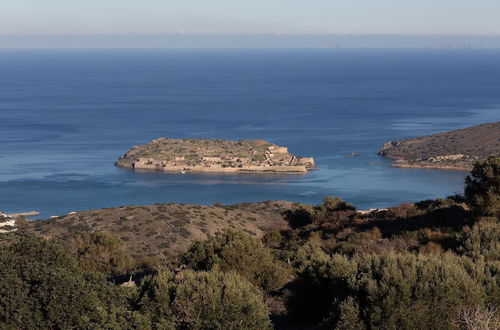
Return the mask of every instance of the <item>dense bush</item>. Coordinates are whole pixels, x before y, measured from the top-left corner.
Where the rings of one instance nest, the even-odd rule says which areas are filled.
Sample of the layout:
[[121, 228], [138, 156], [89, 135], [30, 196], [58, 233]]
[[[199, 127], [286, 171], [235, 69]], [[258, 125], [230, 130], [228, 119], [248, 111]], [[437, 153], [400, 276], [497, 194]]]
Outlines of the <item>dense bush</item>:
[[291, 228], [300, 228], [312, 224], [333, 223], [337, 223], [342, 220], [347, 219], [356, 209], [352, 204], [348, 203], [337, 197], [326, 196], [323, 200], [323, 203], [315, 206], [305, 205], [301, 204], [296, 209], [283, 212], [284, 217], [288, 222]]
[[341, 198], [337, 197], [326, 196], [323, 200], [323, 204], [317, 207], [316, 208], [317, 211], [321, 211], [327, 213], [329, 213], [337, 211], [351, 211], [356, 210], [354, 206], [353, 205], [342, 200]]
[[466, 185], [465, 192], [465, 196], [468, 202], [478, 214], [485, 216], [492, 216], [498, 219], [500, 216], [500, 157], [489, 157], [488, 159], [476, 162], [470, 176], [467, 176], [465, 181]]
[[144, 322], [144, 318], [140, 315], [127, 309], [127, 300], [122, 289], [108, 283], [101, 276], [91, 273], [83, 273], [78, 269], [76, 260], [65, 250], [59, 245], [43, 239], [29, 237], [0, 249], [0, 328], [23, 329], [116, 328], [140, 327]]
[[163, 329], [269, 329], [271, 325], [269, 317], [269, 311], [258, 288], [235, 273], [218, 271], [204, 272], [196, 272], [189, 270], [177, 274], [167, 271], [161, 271], [158, 275], [147, 277], [139, 288], [121, 287], [107, 281], [100, 268], [98, 272], [83, 270], [90, 267], [81, 267], [81, 260], [77, 260], [71, 253], [58, 244], [51, 241], [39, 238], [28, 237], [21, 239], [17, 242], [0, 248], [0, 329]]
[[275, 231], [271, 231], [264, 236], [262, 240], [266, 247], [272, 248], [276, 248], [280, 246], [283, 239], [281, 234], [279, 232]]
[[138, 303], [143, 314], [151, 316], [154, 328], [163, 329], [267, 329], [271, 328], [268, 309], [259, 290], [252, 284], [235, 273], [223, 273], [218, 271], [202, 272], [196, 272], [188, 270], [177, 274], [167, 271], [160, 272], [157, 276], [148, 278], [141, 284]]
[[476, 224], [468, 231], [464, 234], [463, 241], [462, 250], [466, 256], [468, 256], [476, 260], [483, 258], [488, 261], [500, 262], [500, 223], [480, 222]]
[[322, 247], [321, 232], [314, 232], [310, 234], [308, 239], [293, 255], [293, 264], [296, 270], [301, 270], [308, 266], [312, 263], [320, 261], [325, 261], [329, 259], [329, 257], [324, 251]]
[[[487, 275], [480, 268], [468, 269], [470, 260], [447, 254], [438, 257], [408, 254], [390, 254], [386, 255], [358, 257], [350, 259], [336, 254], [329, 260], [312, 263], [300, 272], [290, 287], [291, 293], [288, 302], [289, 314], [299, 319], [311, 322], [322, 321], [325, 328], [349, 328], [349, 324], [355, 324], [357, 328], [395, 328], [402, 329], [451, 328], [450, 322], [456, 315], [458, 307], [481, 305], [489, 299], [486, 288], [483, 284]], [[490, 283], [494, 283], [494, 279], [489, 278]]]
[[283, 216], [288, 222], [291, 228], [296, 229], [313, 223], [314, 220], [313, 215], [313, 208], [308, 205], [300, 205], [299, 207], [293, 210], [287, 210], [283, 212]]
[[80, 268], [89, 271], [98, 271], [110, 275], [119, 275], [127, 272], [133, 267], [134, 263], [132, 259], [125, 251], [123, 242], [117, 237], [111, 234], [104, 232], [95, 232], [76, 236], [69, 240], [66, 244], [76, 257]]
[[356, 272], [355, 264], [343, 256], [335, 255], [331, 258], [320, 254], [320, 258], [315, 258], [309, 262], [305, 263], [305, 267], [299, 271], [295, 280], [288, 286], [290, 291], [287, 303], [288, 314], [294, 319], [305, 322], [316, 323], [327, 317], [331, 310], [333, 302], [337, 299], [348, 297], [348, 286], [345, 280]]
[[216, 268], [223, 272], [234, 271], [250, 281], [252, 283], [266, 290], [273, 290], [278, 289], [284, 285], [290, 277], [291, 271], [285, 264], [274, 258], [269, 249], [265, 247], [261, 241], [246, 233], [229, 230], [221, 233], [215, 236], [210, 237], [204, 241], [196, 241], [183, 256], [183, 262], [189, 267], [195, 270], [207, 271]]

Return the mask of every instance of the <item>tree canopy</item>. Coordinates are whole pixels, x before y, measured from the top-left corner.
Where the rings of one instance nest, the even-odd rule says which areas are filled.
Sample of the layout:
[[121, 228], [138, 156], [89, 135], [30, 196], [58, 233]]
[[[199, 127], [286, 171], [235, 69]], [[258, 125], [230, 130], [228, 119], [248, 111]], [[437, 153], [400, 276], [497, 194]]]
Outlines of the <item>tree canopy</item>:
[[471, 172], [471, 176], [467, 176], [465, 180], [465, 196], [468, 202], [478, 214], [485, 216], [492, 216], [498, 218], [500, 217], [500, 157], [489, 157], [488, 159], [476, 162]]
[[208, 272], [198, 272], [187, 270], [176, 274], [169, 271], [161, 271], [157, 276], [146, 278], [140, 287], [138, 303], [143, 313], [151, 315], [153, 327], [163, 329], [270, 329], [271, 325], [269, 317], [269, 311], [264, 302], [262, 294], [256, 287], [246, 280], [233, 272], [225, 273], [215, 270]]
[[124, 290], [106, 281], [99, 273], [83, 272], [78, 268], [77, 260], [66, 250], [61, 246], [51, 241], [40, 238], [26, 237], [13, 244], [0, 248], [0, 324], [8, 328], [27, 329], [52, 329], [116, 327], [130, 327], [134, 324], [140, 324], [142, 317], [124, 307], [126, 303], [126, 296]]
[[254, 284], [266, 290], [271, 290], [278, 289], [286, 283], [291, 275], [291, 270], [282, 262], [273, 257], [270, 249], [266, 248], [261, 241], [244, 232], [239, 232], [232, 230], [228, 230], [202, 241], [195, 241], [183, 257], [183, 262], [189, 267], [195, 270], [207, 271], [215, 268], [221, 271], [234, 271]]

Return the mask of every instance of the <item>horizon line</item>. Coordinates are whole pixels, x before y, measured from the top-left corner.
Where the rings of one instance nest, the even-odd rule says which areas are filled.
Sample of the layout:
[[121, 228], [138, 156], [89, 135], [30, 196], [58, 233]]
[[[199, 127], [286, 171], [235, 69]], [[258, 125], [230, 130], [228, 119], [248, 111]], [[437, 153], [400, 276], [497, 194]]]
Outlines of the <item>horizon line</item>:
[[91, 33], [21, 33], [17, 34], [7, 33], [0, 33], [0, 37], [19, 37], [28, 36], [33, 37], [38, 36], [42, 37], [61, 36], [404, 36], [426, 36], [430, 37], [434, 36], [453, 37], [500, 37], [500, 34], [479, 34], [457, 33], [385, 33], [381, 32], [367, 33], [296, 33], [270, 32], [233, 32], [215, 33], [173, 31], [171, 32], [113, 32]]
[[494, 49], [500, 48], [500, 35], [427, 34], [279, 34], [257, 33], [248, 34], [234, 33], [219, 34], [209, 33], [202, 34], [178, 33], [111, 33], [107, 34], [46, 34], [0, 35], [0, 49], [137, 49], [141, 48], [148, 49], [183, 49], [190, 48], [195, 49], [224, 48], [239, 49], [265, 48], [272, 49], [294, 48], [298, 49], [333, 48], [356, 49], [372, 48], [391, 49]]

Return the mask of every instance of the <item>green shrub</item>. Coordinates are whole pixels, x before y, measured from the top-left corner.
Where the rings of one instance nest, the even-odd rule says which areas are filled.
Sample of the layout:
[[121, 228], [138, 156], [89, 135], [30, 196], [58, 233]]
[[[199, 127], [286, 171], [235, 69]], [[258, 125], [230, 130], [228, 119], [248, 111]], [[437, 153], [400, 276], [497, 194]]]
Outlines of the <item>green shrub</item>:
[[266, 233], [263, 238], [262, 240], [266, 247], [272, 248], [276, 248], [279, 247], [282, 241], [282, 237], [280, 233], [276, 231], [271, 231], [273, 232]]
[[347, 203], [340, 198], [336, 197], [326, 196], [323, 200], [323, 204], [320, 206], [316, 208], [318, 209], [326, 212], [345, 211], [352, 211], [356, 210], [354, 206], [352, 204], [348, 203]]
[[300, 205], [297, 209], [293, 210], [287, 210], [283, 212], [283, 216], [288, 222], [291, 228], [299, 228], [313, 223], [314, 218], [313, 217], [313, 211], [312, 207], [305, 205]]
[[175, 275], [171, 272], [163, 271], [156, 276], [145, 279], [139, 289], [140, 293], [138, 303], [143, 313], [152, 317], [154, 327], [160, 329], [271, 329], [268, 309], [263, 300], [263, 296], [257, 288], [235, 273], [223, 273], [218, 271], [202, 272], [196, 272], [188, 270]]
[[486, 275], [477, 268], [473, 271], [465, 266], [468, 259], [446, 254], [440, 256], [404, 254], [383, 255], [358, 257], [350, 259], [336, 254], [330, 260], [314, 262], [300, 272], [290, 287], [291, 293], [288, 304], [290, 314], [299, 319], [311, 322], [322, 321], [325, 328], [347, 328], [346, 323], [361, 324], [368, 329], [381, 328], [416, 329], [437, 328], [442, 329], [451, 328], [450, 320], [454, 317], [459, 307], [481, 305], [489, 297], [483, 284]]
[[461, 251], [467, 256], [476, 260], [483, 258], [488, 261], [500, 262], [500, 223], [478, 222], [467, 232], [465, 234], [462, 240], [462, 244]]
[[58, 244], [39, 238], [28, 237], [22, 239], [18, 242], [0, 249], [0, 329], [27, 329], [120, 328], [140, 327], [146, 321], [142, 316], [128, 309], [127, 301], [123, 291], [106, 281], [102, 276], [92, 273], [84, 273], [78, 268], [76, 259]]
[[356, 210], [352, 204], [348, 203], [337, 197], [326, 196], [323, 200], [323, 203], [315, 206], [306, 205], [300, 204], [299, 207], [294, 210], [288, 210], [282, 213], [292, 228], [298, 228], [306, 226], [310, 224], [319, 224], [327, 222], [337, 222], [345, 218]]
[[73, 252], [77, 259], [80, 268], [86, 271], [98, 271], [108, 275], [117, 275], [125, 273], [133, 268], [133, 260], [125, 251], [123, 241], [117, 236], [104, 232], [96, 232], [94, 233], [78, 235], [69, 240], [66, 244], [69, 249]]
[[305, 243], [305, 244], [298, 248], [296, 252], [293, 256], [293, 261], [294, 267], [298, 269], [302, 269], [307, 266], [315, 262], [321, 261], [325, 261], [329, 260], [329, 256], [325, 253], [322, 247], [321, 233], [317, 232], [313, 232]]
[[467, 176], [465, 182], [466, 186], [465, 191], [465, 197], [468, 203], [473, 207], [477, 214], [485, 216], [494, 216], [498, 218], [500, 217], [500, 157], [489, 157], [488, 159], [476, 162], [471, 172], [471, 176]]
[[347, 279], [356, 273], [356, 264], [345, 257], [340, 255], [335, 255], [330, 258], [322, 254], [320, 258], [316, 258], [305, 264], [305, 267], [299, 271], [295, 279], [289, 286], [290, 293], [287, 302], [287, 309], [290, 316], [294, 319], [305, 322], [313, 323], [317, 323], [328, 316], [332, 309], [332, 305], [335, 300], [344, 299], [348, 296], [349, 290]]
[[262, 242], [246, 233], [231, 230], [227, 230], [215, 236], [211, 236], [204, 241], [198, 241], [194, 242], [182, 259], [185, 264], [195, 270], [201, 270], [206, 271], [216, 268], [224, 272], [233, 271], [247, 279], [252, 283], [266, 290], [274, 290], [283, 286], [288, 280], [291, 274], [291, 270], [283, 263], [273, 257], [270, 250], [264, 246]]

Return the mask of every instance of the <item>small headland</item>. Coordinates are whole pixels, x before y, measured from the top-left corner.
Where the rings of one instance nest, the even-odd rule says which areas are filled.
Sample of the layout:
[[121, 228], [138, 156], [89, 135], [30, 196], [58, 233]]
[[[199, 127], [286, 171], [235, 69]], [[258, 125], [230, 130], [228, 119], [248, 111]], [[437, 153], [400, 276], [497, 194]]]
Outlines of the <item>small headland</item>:
[[468, 128], [403, 140], [390, 141], [384, 144], [380, 150], [379, 155], [396, 160], [393, 167], [410, 168], [425, 168], [468, 171], [472, 169], [474, 162], [485, 159], [491, 156], [495, 156], [500, 155], [500, 122], [496, 122], [473, 126]]

